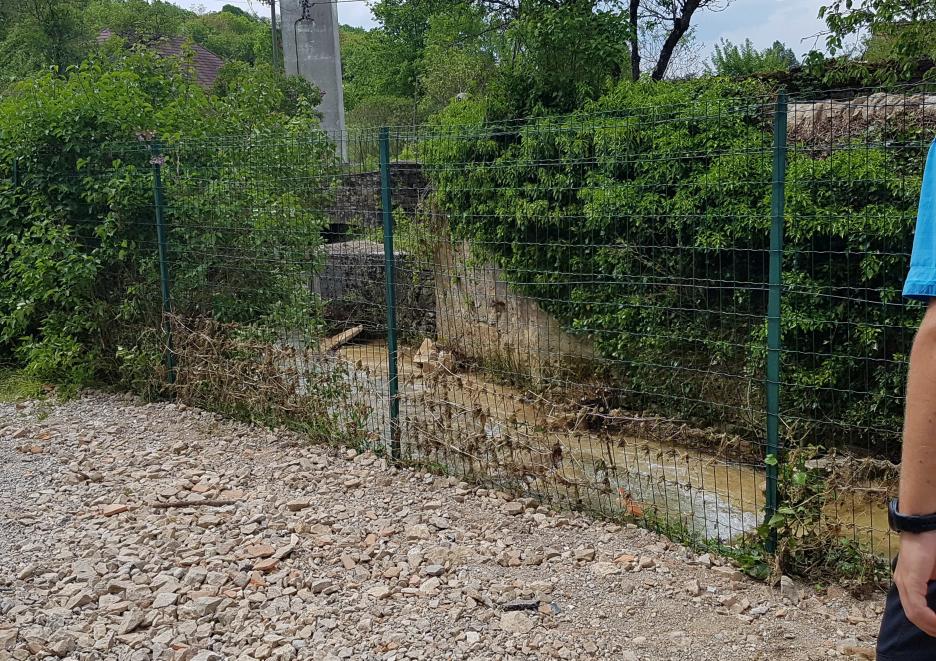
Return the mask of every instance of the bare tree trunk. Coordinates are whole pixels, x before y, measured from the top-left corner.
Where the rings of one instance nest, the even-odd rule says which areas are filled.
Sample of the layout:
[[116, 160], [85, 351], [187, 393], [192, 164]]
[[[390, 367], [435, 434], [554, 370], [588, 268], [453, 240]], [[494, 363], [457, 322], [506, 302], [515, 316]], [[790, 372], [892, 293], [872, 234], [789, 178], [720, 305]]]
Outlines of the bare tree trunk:
[[640, 58], [638, 34], [638, 24], [640, 0], [630, 0], [629, 7], [629, 16], [631, 32], [631, 80], [635, 82], [640, 79], [640, 66], [641, 62]]
[[681, 39], [688, 30], [691, 24], [691, 17], [703, 0], [687, 0], [683, 8], [682, 14], [678, 17], [674, 17], [674, 24], [672, 29], [664, 43], [661, 50], [658, 61], [652, 73], [652, 78], [657, 81], [662, 80], [666, 72], [674, 52]]

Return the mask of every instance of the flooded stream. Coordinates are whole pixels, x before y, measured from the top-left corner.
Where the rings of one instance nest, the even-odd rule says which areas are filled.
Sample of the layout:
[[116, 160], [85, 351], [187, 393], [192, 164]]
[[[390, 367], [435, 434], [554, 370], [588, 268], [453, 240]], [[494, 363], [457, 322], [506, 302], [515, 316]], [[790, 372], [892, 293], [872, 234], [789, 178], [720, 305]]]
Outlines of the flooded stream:
[[[554, 496], [604, 511], [627, 511], [637, 516], [652, 510], [666, 520], [677, 521], [698, 535], [727, 542], [754, 530], [762, 518], [765, 475], [762, 463], [731, 462], [698, 449], [604, 431], [599, 433], [563, 422], [570, 414], [545, 398], [488, 380], [484, 373], [455, 371], [429, 377], [413, 360], [413, 349], [402, 349], [399, 361], [402, 441], [405, 450], [427, 460], [437, 450], [447, 463], [462, 461], [461, 473], [483, 472], [492, 478], [520, 479], [531, 494]], [[381, 439], [389, 438], [386, 347], [382, 340], [343, 346], [337, 354], [352, 365], [354, 399], [368, 402], [375, 411], [368, 420], [368, 432]], [[827, 515], [840, 523], [842, 535], [871, 545], [876, 553], [890, 557], [896, 552], [896, 539], [888, 535], [884, 498], [868, 498], [860, 489], [843, 495], [827, 508]]]

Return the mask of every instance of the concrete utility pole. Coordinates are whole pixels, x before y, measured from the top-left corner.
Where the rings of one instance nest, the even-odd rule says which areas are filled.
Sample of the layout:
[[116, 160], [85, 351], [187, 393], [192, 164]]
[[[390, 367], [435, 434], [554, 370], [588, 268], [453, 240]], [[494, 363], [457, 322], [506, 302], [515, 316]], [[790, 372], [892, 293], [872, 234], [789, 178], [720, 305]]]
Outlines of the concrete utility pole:
[[276, 4], [275, 0], [270, 0], [271, 14], [271, 24], [272, 46], [272, 65], [275, 71], [278, 69], [278, 44], [277, 33], [276, 10]]
[[280, 0], [280, 13], [285, 71], [287, 75], [299, 75], [316, 85], [323, 93], [323, 100], [318, 109], [323, 114], [322, 127], [337, 144], [342, 160], [347, 160], [347, 142], [346, 138], [339, 34], [336, 2], [323, 0]]

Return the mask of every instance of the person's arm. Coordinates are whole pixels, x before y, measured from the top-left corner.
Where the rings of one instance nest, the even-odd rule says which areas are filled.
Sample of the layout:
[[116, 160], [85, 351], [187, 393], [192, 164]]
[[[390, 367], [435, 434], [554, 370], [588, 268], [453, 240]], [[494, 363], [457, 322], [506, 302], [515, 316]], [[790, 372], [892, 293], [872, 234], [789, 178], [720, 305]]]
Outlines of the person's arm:
[[[914, 341], [911, 352], [907, 387], [899, 497], [899, 511], [904, 514], [925, 515], [936, 513], [936, 300], [930, 299], [925, 315]], [[936, 579], [936, 531], [918, 534], [902, 533], [899, 557], [894, 577], [904, 611], [910, 621], [929, 635], [936, 637], [936, 613], [928, 605], [926, 600], [928, 581]]]
[[[899, 511], [904, 514], [927, 515], [936, 513], [936, 141], [930, 147], [924, 172], [909, 272], [903, 288], [904, 296], [926, 302], [927, 309], [911, 350], [907, 387], [899, 498]], [[919, 534], [903, 533], [894, 578], [905, 614], [917, 627], [936, 638], [936, 612], [927, 605], [928, 581], [936, 579], [936, 531]]]

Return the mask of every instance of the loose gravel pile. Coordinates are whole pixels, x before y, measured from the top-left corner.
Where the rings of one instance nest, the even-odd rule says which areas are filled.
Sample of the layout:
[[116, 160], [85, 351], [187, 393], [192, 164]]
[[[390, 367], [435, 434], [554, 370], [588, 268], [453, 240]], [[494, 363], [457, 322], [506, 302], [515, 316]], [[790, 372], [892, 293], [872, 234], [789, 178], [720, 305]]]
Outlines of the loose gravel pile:
[[147, 659], [606, 659], [622, 660], [871, 658], [880, 601], [857, 602], [836, 588], [821, 594], [785, 581], [782, 593], [747, 578], [715, 557], [699, 556], [650, 532], [549, 510], [528, 499], [518, 499], [449, 479], [391, 467], [371, 454], [309, 445], [292, 434], [231, 422], [213, 414], [169, 404], [141, 404], [127, 397], [91, 393], [65, 404], [0, 404], [0, 658]]

